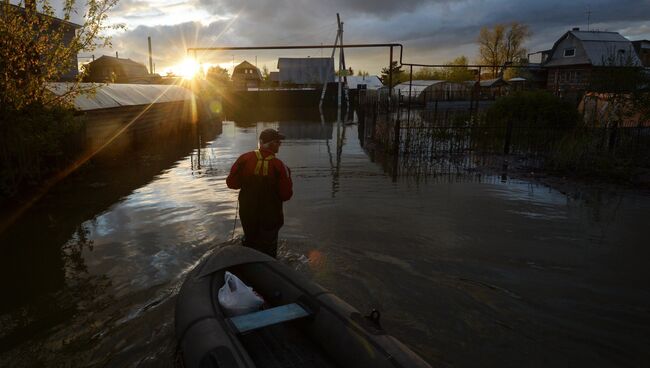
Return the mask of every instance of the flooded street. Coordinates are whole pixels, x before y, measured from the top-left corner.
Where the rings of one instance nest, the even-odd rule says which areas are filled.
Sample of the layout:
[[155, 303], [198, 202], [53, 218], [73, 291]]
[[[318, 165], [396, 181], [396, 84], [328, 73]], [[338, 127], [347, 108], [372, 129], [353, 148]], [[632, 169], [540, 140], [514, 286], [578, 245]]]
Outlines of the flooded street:
[[236, 213], [237, 192], [226, 188], [225, 177], [237, 156], [254, 148], [260, 131], [276, 127], [287, 136], [278, 155], [292, 170], [295, 196], [285, 204], [285, 225], [280, 232], [280, 257], [361, 311], [381, 310], [383, 327], [436, 367], [550, 367], [554, 366], [637, 367], [650, 365], [650, 300], [647, 235], [650, 193], [603, 187], [572, 187], [564, 193], [534, 182], [478, 173], [438, 170], [416, 175], [377, 152], [360, 134], [358, 122], [337, 123], [316, 113], [285, 117], [268, 117], [225, 120], [221, 132], [209, 131], [135, 148], [131, 154], [114, 160], [109, 156], [63, 181], [0, 236], [1, 246], [0, 367], [32, 366], [173, 366], [175, 349], [173, 318], [176, 293], [186, 273], [210, 250], [243, 234]]

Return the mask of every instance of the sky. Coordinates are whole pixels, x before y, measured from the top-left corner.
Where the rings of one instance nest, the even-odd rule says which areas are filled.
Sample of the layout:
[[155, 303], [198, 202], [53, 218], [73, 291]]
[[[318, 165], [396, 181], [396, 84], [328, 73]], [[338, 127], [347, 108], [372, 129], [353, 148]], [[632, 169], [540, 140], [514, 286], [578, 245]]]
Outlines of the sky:
[[[404, 45], [404, 61], [415, 63], [443, 63], [465, 54], [472, 63], [477, 60], [478, 52], [477, 37], [481, 28], [515, 21], [527, 24], [533, 34], [524, 45], [531, 52], [549, 49], [558, 38], [575, 26], [586, 30], [590, 10], [590, 30], [616, 31], [631, 40], [650, 39], [650, 0], [602, 0], [580, 1], [549, 0], [543, 1], [515, 0], [363, 0], [120, 0], [109, 16], [109, 22], [125, 24], [127, 29], [113, 34], [113, 48], [109, 50], [94, 50], [95, 57], [105, 54], [130, 58], [148, 65], [147, 36], [151, 36], [154, 62], [159, 73], [178, 67], [186, 56], [186, 47], [242, 46], [332, 44], [336, 36], [336, 14], [339, 13], [344, 24], [343, 43], [400, 43]], [[230, 68], [244, 60], [275, 71], [278, 57], [331, 56], [332, 50], [265, 51], [217, 51], [202, 52], [197, 55], [200, 62]], [[375, 74], [388, 65], [389, 55], [387, 49], [345, 49], [347, 66]]]

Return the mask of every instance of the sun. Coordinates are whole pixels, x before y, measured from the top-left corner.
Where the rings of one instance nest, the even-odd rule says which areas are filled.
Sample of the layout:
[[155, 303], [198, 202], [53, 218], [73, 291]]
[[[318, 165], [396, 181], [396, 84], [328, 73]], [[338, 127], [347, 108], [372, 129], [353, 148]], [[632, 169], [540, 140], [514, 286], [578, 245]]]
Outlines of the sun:
[[200, 64], [195, 60], [191, 58], [185, 58], [180, 64], [176, 65], [173, 69], [176, 73], [186, 79], [193, 79], [200, 70]]

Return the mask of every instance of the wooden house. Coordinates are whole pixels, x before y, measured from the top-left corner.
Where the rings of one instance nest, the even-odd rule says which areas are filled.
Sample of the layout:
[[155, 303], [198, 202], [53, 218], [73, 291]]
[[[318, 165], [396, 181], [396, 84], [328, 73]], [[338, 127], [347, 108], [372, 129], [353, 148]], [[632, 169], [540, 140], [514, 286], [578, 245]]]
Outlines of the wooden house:
[[[81, 25], [77, 24], [61, 19], [48, 16], [44, 14], [38, 13], [38, 17], [43, 17], [51, 21], [48, 32], [54, 32], [63, 31], [63, 37], [62, 41], [65, 46], [69, 45], [72, 41], [76, 34], [77, 29], [81, 28]], [[78, 70], [78, 60], [76, 52], [68, 55], [69, 59], [68, 65], [70, 65], [69, 69], [63, 71], [58, 80], [51, 82], [59, 82], [74, 81], [77, 77], [79, 73]], [[7, 11], [9, 15], [13, 12], [21, 14], [25, 12], [25, 8], [8, 3], [0, 5], [0, 13]]]
[[578, 27], [566, 33], [556, 41], [551, 50], [544, 52], [543, 66], [547, 71], [547, 88], [560, 96], [574, 95], [578, 100], [583, 92], [589, 88], [592, 79], [599, 68], [605, 67], [628, 66], [640, 66], [641, 62], [638, 57], [631, 42], [617, 32], [581, 31]]
[[156, 74], [150, 74], [144, 64], [139, 63], [127, 58], [121, 58], [104, 55], [99, 58], [85, 65], [87, 75], [84, 78], [84, 82], [95, 82], [102, 83], [106, 82], [119, 83], [142, 84], [156, 84], [160, 82], [160, 76]]
[[245, 90], [249, 88], [259, 88], [262, 80], [262, 75], [259, 69], [247, 61], [243, 61], [243, 62], [236, 66], [233, 71], [232, 77], [233, 87], [240, 90]]

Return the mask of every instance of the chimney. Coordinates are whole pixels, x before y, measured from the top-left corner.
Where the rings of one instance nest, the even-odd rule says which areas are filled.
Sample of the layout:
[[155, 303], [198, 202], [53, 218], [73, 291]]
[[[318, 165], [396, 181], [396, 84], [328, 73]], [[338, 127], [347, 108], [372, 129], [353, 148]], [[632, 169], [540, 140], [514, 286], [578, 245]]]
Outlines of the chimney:
[[580, 31], [580, 28], [579, 27], [576, 27], [572, 28], [572, 31]]

